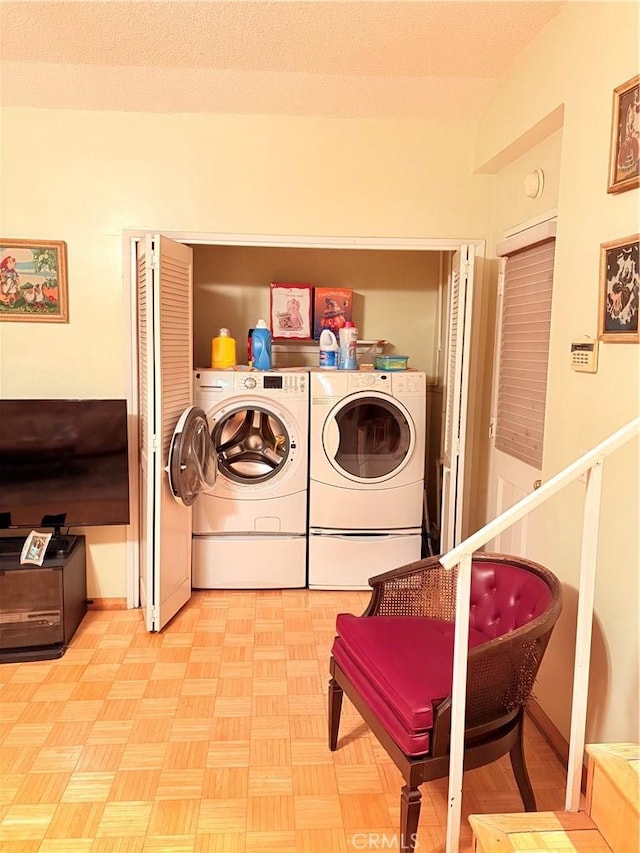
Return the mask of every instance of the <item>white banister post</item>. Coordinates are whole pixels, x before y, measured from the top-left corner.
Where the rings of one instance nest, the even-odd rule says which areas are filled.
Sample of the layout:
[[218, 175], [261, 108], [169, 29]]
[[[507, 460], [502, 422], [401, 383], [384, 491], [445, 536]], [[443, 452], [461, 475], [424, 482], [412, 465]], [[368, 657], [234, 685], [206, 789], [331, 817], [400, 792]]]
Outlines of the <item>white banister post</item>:
[[460, 560], [457, 579], [452, 694], [448, 802], [446, 838], [446, 853], [458, 853], [460, 833], [464, 746], [466, 690], [470, 600], [472, 553], [466, 553]]
[[565, 810], [575, 812], [579, 811], [581, 782], [585, 741], [589, 672], [594, 603], [603, 461], [599, 459], [589, 471], [584, 507], [578, 602], [574, 675]]

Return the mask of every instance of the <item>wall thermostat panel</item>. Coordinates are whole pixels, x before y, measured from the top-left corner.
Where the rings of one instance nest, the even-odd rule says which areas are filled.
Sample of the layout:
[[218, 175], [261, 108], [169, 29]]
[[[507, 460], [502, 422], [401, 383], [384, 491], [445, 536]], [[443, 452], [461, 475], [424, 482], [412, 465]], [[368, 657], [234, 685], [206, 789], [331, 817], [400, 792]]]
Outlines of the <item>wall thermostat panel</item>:
[[571, 366], [574, 371], [592, 373], [596, 373], [598, 368], [598, 341], [589, 338], [587, 341], [571, 342]]

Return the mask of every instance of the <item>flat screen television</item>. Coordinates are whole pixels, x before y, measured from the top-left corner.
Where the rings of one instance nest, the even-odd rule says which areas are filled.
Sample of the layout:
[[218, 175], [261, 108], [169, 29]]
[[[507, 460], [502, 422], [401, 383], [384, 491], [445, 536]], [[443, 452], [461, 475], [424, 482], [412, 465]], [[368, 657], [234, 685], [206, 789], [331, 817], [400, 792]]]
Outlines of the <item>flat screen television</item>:
[[0, 400], [0, 528], [53, 528], [58, 534], [61, 527], [129, 524], [129, 496], [127, 414], [126, 400], [42, 400]]

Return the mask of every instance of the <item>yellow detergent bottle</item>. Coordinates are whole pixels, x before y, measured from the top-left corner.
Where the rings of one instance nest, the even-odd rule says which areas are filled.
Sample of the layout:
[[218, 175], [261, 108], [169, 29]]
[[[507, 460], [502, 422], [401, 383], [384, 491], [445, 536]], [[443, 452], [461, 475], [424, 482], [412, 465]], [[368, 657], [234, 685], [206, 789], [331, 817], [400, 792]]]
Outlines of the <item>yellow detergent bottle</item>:
[[221, 328], [218, 335], [212, 339], [211, 346], [211, 367], [215, 369], [226, 369], [236, 365], [236, 342], [227, 328]]

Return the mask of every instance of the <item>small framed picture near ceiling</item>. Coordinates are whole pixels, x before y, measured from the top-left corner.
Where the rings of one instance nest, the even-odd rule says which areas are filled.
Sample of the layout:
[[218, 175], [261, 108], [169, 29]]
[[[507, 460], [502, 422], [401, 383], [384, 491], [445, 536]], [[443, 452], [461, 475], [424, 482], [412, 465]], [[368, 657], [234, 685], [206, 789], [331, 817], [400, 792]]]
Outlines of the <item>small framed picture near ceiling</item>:
[[32, 240], [0, 238], [0, 321], [68, 322], [66, 245], [63, 241]]
[[630, 237], [601, 244], [599, 296], [599, 340], [607, 342], [632, 343], [640, 342], [639, 326], [638, 322], [639, 310], [640, 274], [639, 270], [640, 233]]
[[640, 187], [640, 74], [614, 89], [608, 189], [608, 193], [617, 193]]

